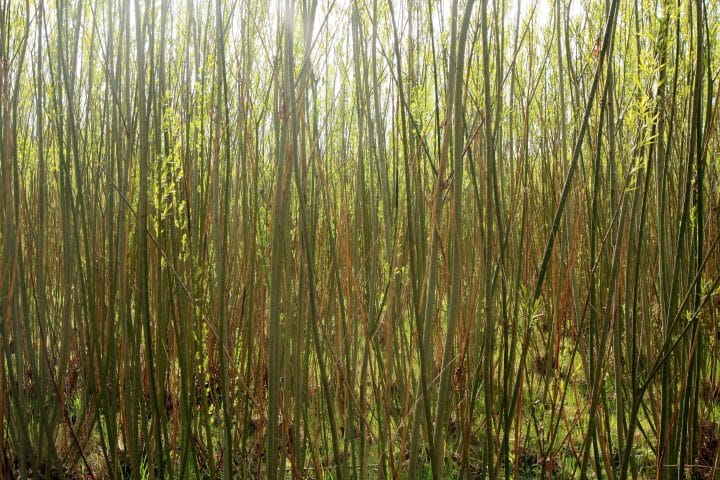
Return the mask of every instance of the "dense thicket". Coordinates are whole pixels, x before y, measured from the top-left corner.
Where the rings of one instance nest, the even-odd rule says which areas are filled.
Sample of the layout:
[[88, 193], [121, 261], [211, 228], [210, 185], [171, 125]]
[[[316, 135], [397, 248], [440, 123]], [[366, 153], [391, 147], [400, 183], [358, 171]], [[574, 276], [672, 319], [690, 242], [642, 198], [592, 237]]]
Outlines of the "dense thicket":
[[23, 478], [508, 478], [712, 478], [717, 475], [720, 429], [718, 206], [720, 198], [717, 121], [720, 5], [707, 0], [277, 0], [0, 0], [0, 476]]

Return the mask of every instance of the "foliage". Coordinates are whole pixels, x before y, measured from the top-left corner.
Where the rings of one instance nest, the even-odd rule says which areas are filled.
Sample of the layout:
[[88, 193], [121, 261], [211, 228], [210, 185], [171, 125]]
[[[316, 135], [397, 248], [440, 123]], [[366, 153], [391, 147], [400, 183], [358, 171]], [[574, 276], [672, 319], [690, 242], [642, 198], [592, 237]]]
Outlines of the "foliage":
[[716, 478], [720, 448], [718, 193], [717, 76], [720, 5], [702, 0], [361, 1], [93, 0], [0, 0], [0, 478], [286, 478]]

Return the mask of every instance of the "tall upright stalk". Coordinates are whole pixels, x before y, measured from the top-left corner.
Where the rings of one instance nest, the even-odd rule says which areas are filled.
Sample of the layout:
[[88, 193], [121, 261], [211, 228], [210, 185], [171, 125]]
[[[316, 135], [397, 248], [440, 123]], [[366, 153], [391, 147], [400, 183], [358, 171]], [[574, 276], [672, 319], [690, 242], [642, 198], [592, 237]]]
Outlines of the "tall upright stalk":
[[718, 265], [717, 64], [718, 5], [705, 1], [636, 0], [422, 1], [368, 1], [92, 0], [0, 0], [0, 477], [7, 478], [522, 478], [713, 478], [718, 470]]

